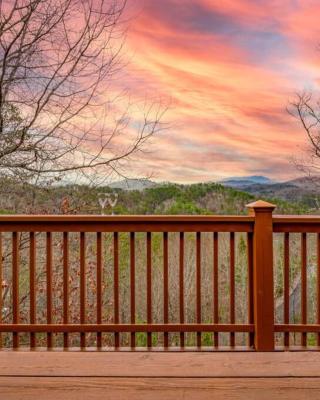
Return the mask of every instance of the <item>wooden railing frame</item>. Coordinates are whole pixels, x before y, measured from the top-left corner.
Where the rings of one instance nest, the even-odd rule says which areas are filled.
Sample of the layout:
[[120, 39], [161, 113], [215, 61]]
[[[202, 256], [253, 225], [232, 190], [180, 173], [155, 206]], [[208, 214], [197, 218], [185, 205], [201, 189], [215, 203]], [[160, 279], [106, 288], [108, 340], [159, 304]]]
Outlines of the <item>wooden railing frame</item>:
[[276, 206], [272, 204], [260, 201], [247, 205], [249, 213], [255, 217], [253, 240], [253, 280], [254, 324], [255, 328], [254, 343], [256, 351], [274, 351], [274, 299], [273, 276], [273, 230], [272, 213]]
[[[317, 324], [307, 324], [306, 291], [302, 306], [302, 319], [300, 324], [289, 324], [288, 303], [289, 233], [298, 231], [302, 236], [302, 280], [305, 287], [306, 275], [306, 233], [318, 233], [319, 268], [318, 275], [320, 280], [320, 216], [285, 216], [273, 215], [275, 205], [261, 201], [248, 204], [249, 215], [245, 216], [97, 216], [62, 215], [48, 216], [19, 215], [0, 216], [0, 232], [12, 232], [12, 298], [13, 314], [12, 323], [3, 323], [0, 315], [0, 332], [11, 332], [13, 336], [13, 347], [19, 347], [18, 332], [30, 332], [30, 348], [36, 347], [36, 333], [43, 332], [47, 334], [48, 349], [52, 347], [52, 334], [59, 332], [64, 335], [64, 346], [68, 347], [68, 333], [79, 332], [82, 349], [86, 346], [86, 333], [93, 332], [97, 333], [97, 349], [102, 347], [102, 332], [114, 332], [115, 348], [120, 348], [120, 334], [124, 332], [130, 333], [131, 348], [135, 348], [135, 332], [143, 332], [147, 334], [148, 348], [152, 348], [151, 332], [164, 332], [164, 348], [169, 347], [168, 334], [174, 332], [180, 334], [180, 347], [184, 348], [185, 332], [195, 332], [197, 337], [197, 347], [201, 347], [201, 332], [212, 332], [214, 347], [219, 349], [218, 332], [228, 332], [230, 336], [230, 346], [235, 347], [235, 332], [244, 332], [248, 334], [248, 346], [257, 351], [273, 351], [275, 347], [275, 332], [284, 332], [284, 344], [289, 347], [289, 332], [300, 332], [302, 339], [301, 346], [306, 347], [306, 332], [318, 333], [318, 344], [320, 344], [320, 289], [318, 295], [318, 307]], [[248, 242], [248, 324], [237, 324], [235, 320], [235, 299], [234, 286], [231, 281], [234, 277], [234, 232], [247, 232]], [[103, 232], [114, 232], [114, 276], [115, 280], [114, 301], [114, 323], [103, 324], [101, 305], [102, 294], [101, 290], [102, 268], [101, 249]], [[196, 323], [186, 323], [183, 305], [184, 288], [183, 277], [183, 252], [185, 232], [196, 232]], [[213, 260], [213, 324], [202, 324], [201, 313], [201, 232], [213, 232], [214, 255]], [[151, 261], [151, 235], [154, 231], [163, 233], [164, 247], [163, 323], [159, 324], [152, 321]], [[216, 288], [218, 284], [218, 232], [230, 232], [230, 323], [220, 323], [218, 315], [218, 297]], [[135, 320], [135, 285], [133, 277], [135, 272], [135, 232], [145, 232], [147, 249], [147, 324], [137, 324]], [[68, 317], [68, 232], [76, 232], [80, 233], [80, 295], [80, 324], [70, 324]], [[85, 305], [86, 301], [85, 278], [85, 232], [97, 232], [97, 322], [93, 324], [86, 324]], [[54, 324], [51, 319], [52, 297], [52, 284], [51, 280], [52, 264], [52, 232], [63, 232], [63, 269], [64, 283], [63, 320], [61, 324]], [[129, 232], [130, 244], [130, 323], [122, 324], [119, 319], [118, 265], [119, 261], [118, 236], [119, 232]], [[36, 257], [35, 232], [46, 232], [46, 250], [47, 254], [46, 269], [48, 278], [47, 285], [47, 324], [40, 324], [36, 322], [35, 275], [35, 261]], [[18, 232], [30, 232], [30, 238], [30, 324], [19, 324], [19, 263]], [[180, 232], [179, 287], [179, 323], [169, 323], [168, 316], [168, 232]], [[284, 324], [276, 324], [274, 314], [273, 261], [273, 233], [284, 233], [285, 283]]]

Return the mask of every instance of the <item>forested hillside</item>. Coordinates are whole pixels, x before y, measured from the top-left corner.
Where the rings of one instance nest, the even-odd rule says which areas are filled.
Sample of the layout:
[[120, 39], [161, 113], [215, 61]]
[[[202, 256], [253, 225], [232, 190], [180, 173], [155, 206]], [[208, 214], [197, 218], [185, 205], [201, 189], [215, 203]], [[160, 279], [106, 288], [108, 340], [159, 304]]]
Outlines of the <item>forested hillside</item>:
[[[0, 192], [0, 208], [3, 213], [29, 213], [52, 214], [61, 213], [84, 214], [101, 214], [101, 207], [99, 203], [99, 197], [111, 192], [118, 193], [118, 201], [113, 212], [117, 214], [241, 214], [246, 213], [246, 204], [262, 196], [252, 194], [213, 183], [203, 183], [188, 185], [181, 185], [168, 183], [141, 190], [133, 190], [113, 189], [109, 187], [94, 188], [84, 185], [55, 186], [41, 187], [19, 183], [9, 180], [1, 181]], [[306, 213], [310, 211], [307, 205], [302, 202], [291, 202], [266, 196], [262, 199], [275, 203], [277, 207], [277, 213], [294, 214]], [[105, 213], [111, 213], [110, 208], [106, 208]]]
[[[19, 185], [16, 181], [1, 181], [0, 207], [3, 213], [19, 213], [50, 214], [54, 213], [93, 214], [102, 213], [98, 198], [108, 193], [118, 193], [118, 202], [114, 210], [115, 214], [243, 214], [247, 212], [246, 205], [258, 197], [248, 193], [214, 183], [186, 185], [164, 184], [140, 190], [128, 190], [109, 188], [93, 188], [83, 185], [40, 187], [29, 185]], [[245, 233], [235, 233], [235, 255], [236, 317], [238, 321], [246, 323], [248, 278], [247, 241]], [[184, 239], [185, 309], [187, 322], [195, 322], [195, 292], [196, 238], [194, 233], [186, 233]], [[210, 322], [212, 318], [212, 278], [213, 250], [211, 233], [201, 233], [202, 314], [204, 322]], [[229, 320], [230, 238], [229, 233], [219, 233], [219, 319], [226, 324]], [[111, 322], [113, 313], [113, 286], [114, 238], [109, 232], [102, 235], [103, 259], [103, 320]], [[161, 321], [163, 286], [163, 234], [154, 232], [151, 237], [152, 243], [152, 291], [154, 299], [153, 321]], [[145, 305], [146, 291], [146, 233], [137, 233], [135, 238], [136, 288], [137, 292], [136, 321], [146, 323]], [[119, 234], [120, 321], [128, 321], [130, 285], [130, 245], [128, 232]], [[64, 245], [62, 233], [53, 233], [52, 240], [54, 265], [53, 274], [53, 317], [57, 322], [62, 319], [63, 286], [63, 259]], [[169, 319], [177, 322], [178, 302], [179, 234], [168, 232], [169, 298]], [[79, 315], [79, 234], [70, 232], [69, 239], [70, 308], [70, 319], [77, 322]], [[85, 254], [87, 287], [87, 299], [90, 311], [87, 316], [88, 322], [95, 322], [96, 282], [96, 235], [89, 232], [86, 236]], [[36, 275], [39, 294], [37, 298], [38, 322], [45, 321], [46, 313], [46, 301], [44, 295], [46, 291], [46, 235], [37, 232], [36, 239], [37, 246]], [[2, 283], [3, 287], [4, 321], [10, 321], [12, 317], [12, 277], [11, 236], [5, 232], [2, 236], [3, 266]], [[21, 314], [21, 321], [27, 321], [29, 302], [29, 238], [27, 232], [19, 235]], [[291, 238], [291, 251], [293, 255], [290, 266], [290, 296], [295, 305], [291, 307], [292, 318], [299, 318], [300, 276], [300, 236], [294, 234]], [[281, 318], [283, 299], [283, 237], [275, 234], [275, 289], [277, 318]], [[277, 213], [306, 213], [310, 211], [301, 203], [271, 198], [263, 198], [277, 204]], [[314, 279], [317, 263], [315, 252], [316, 238], [311, 234], [308, 238], [308, 268], [310, 276]], [[308, 311], [313, 319], [316, 293], [315, 279], [309, 286]], [[138, 334], [137, 345], [144, 346], [146, 342], [145, 334]], [[212, 345], [212, 339], [209, 334], [203, 334], [204, 345]], [[195, 338], [192, 333], [186, 336], [187, 344], [193, 346]], [[154, 345], [162, 345], [162, 335], [154, 335]], [[238, 334], [237, 343], [243, 345], [246, 339], [244, 334]], [[95, 346], [95, 335], [88, 335], [87, 342]], [[29, 335], [21, 335], [21, 343], [28, 344]], [[228, 335], [220, 334], [222, 343], [228, 344]], [[170, 339], [173, 344], [178, 343], [179, 336], [173, 334]], [[112, 340], [105, 335], [104, 345], [112, 346]], [[11, 335], [5, 335], [4, 344], [10, 346]], [[123, 345], [128, 345], [129, 339], [127, 335], [122, 336]], [[45, 336], [38, 335], [38, 340], [45, 344]], [[56, 343], [62, 346], [61, 337], [56, 336]], [[79, 338], [75, 337], [72, 343], [78, 345]], [[104, 212], [111, 213], [110, 206]]]

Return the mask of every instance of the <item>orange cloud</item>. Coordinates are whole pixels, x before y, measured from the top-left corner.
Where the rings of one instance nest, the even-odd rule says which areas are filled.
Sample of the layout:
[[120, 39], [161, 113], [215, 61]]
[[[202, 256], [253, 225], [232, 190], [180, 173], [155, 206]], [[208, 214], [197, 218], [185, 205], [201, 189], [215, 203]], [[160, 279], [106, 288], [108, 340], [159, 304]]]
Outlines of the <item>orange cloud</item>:
[[230, 175], [263, 174], [279, 179], [288, 179], [297, 173], [288, 159], [300, 152], [304, 142], [304, 135], [300, 127], [286, 112], [288, 101], [295, 91], [310, 86], [318, 85], [317, 67], [319, 63], [315, 49], [319, 26], [317, 22], [317, 1], [294, 1], [288, 0], [280, 1], [219, 0], [188, 0], [184, 2], [173, 0], [157, 2], [139, 0], [140, 13], [131, 23], [126, 49], [130, 57], [127, 79], [119, 83], [119, 87], [128, 86], [135, 101], [145, 96], [155, 99], [159, 97], [170, 99], [172, 106], [167, 115], [171, 128], [154, 139], [151, 146], [152, 154], [143, 156], [144, 170], [156, 171], [159, 180], [189, 181], [209, 180]]

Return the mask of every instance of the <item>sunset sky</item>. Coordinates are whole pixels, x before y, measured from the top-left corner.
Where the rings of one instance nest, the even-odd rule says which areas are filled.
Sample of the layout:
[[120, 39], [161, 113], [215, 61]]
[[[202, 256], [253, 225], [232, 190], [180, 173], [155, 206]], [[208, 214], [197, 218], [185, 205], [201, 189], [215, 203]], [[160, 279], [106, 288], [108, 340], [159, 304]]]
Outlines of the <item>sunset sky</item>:
[[130, 22], [126, 43], [126, 51], [129, 61], [126, 71], [126, 83], [133, 98], [166, 99], [171, 105], [166, 117], [171, 127], [153, 139], [150, 150], [136, 166], [138, 172], [153, 173], [156, 179], [183, 182], [207, 181], [233, 176], [260, 174], [279, 180], [289, 179], [299, 175], [289, 159], [300, 154], [305, 143], [305, 136], [299, 124], [287, 113], [286, 108], [295, 91], [317, 89], [320, 81], [320, 52], [316, 48], [320, 41], [319, 0], [131, 0], [129, 5], [132, 18]]

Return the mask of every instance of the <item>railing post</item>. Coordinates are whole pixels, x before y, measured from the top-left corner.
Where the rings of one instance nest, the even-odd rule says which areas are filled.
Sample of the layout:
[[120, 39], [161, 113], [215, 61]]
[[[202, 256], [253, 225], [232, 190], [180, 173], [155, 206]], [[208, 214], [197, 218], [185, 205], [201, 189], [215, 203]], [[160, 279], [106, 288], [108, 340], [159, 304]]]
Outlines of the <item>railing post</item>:
[[273, 278], [273, 236], [272, 213], [276, 206], [260, 200], [255, 202], [248, 204], [249, 214], [255, 216], [253, 239], [253, 286], [252, 290], [253, 296], [255, 333], [254, 334], [254, 344], [257, 351], [274, 351], [274, 301]]

